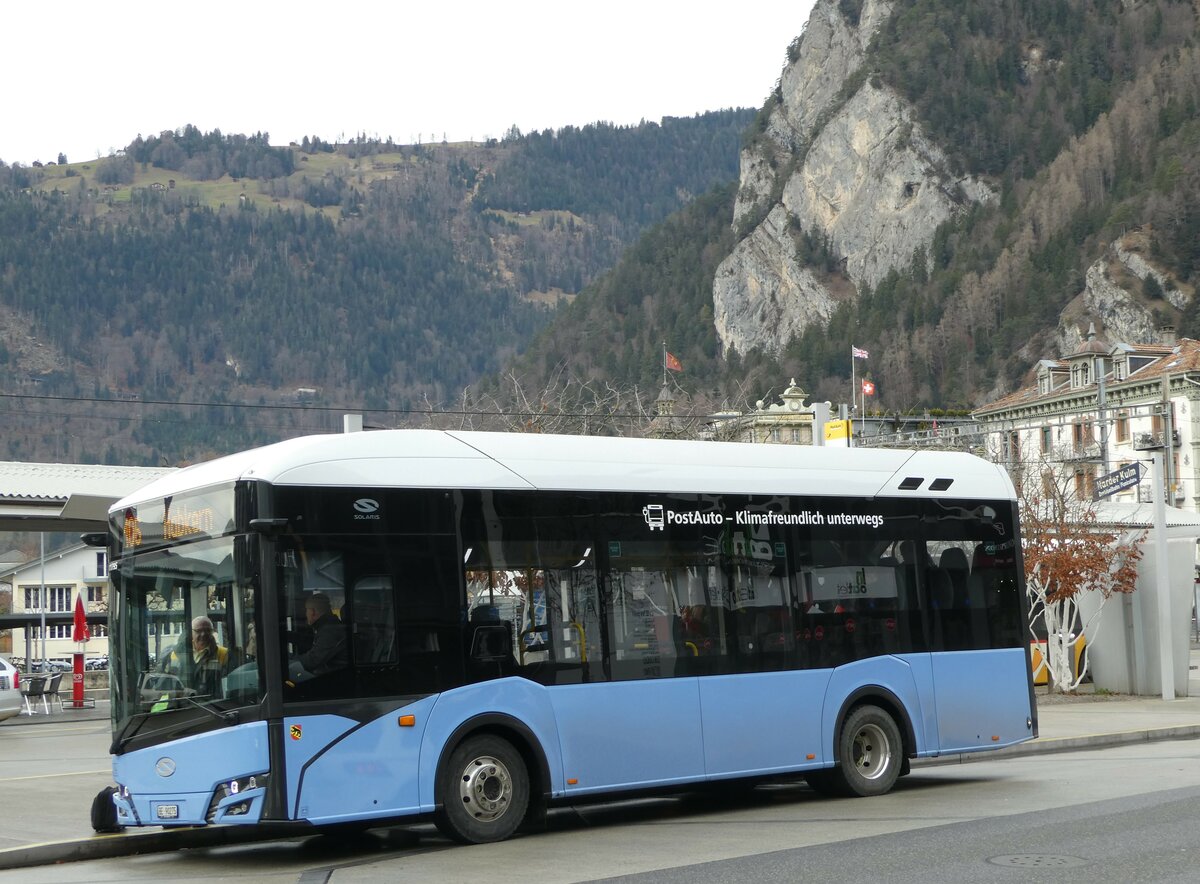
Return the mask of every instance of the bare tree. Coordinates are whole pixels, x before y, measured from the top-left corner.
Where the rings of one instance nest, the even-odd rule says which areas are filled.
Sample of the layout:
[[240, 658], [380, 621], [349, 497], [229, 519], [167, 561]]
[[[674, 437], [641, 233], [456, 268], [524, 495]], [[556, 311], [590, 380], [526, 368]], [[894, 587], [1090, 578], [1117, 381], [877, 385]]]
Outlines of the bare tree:
[[[453, 407], [426, 400], [422, 422], [430, 428], [639, 437], [654, 435], [663, 399], [663, 391], [647, 391], [637, 387], [621, 388], [607, 381], [576, 378], [561, 364], [542, 386], [534, 388], [514, 372], [504, 375], [497, 390], [464, 389]], [[698, 438], [716, 408], [709, 398], [688, 393], [671, 376], [668, 380], [667, 393], [672, 402], [673, 438]]]

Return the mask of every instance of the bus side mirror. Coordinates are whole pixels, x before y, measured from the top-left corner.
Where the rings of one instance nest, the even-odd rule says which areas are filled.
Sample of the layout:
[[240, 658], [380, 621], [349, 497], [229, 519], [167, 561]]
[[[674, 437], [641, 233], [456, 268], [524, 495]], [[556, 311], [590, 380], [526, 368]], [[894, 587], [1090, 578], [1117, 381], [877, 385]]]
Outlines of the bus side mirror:
[[288, 527], [289, 521], [285, 518], [256, 518], [249, 521], [249, 529], [254, 532], [265, 535], [269, 537], [274, 537], [280, 534]]

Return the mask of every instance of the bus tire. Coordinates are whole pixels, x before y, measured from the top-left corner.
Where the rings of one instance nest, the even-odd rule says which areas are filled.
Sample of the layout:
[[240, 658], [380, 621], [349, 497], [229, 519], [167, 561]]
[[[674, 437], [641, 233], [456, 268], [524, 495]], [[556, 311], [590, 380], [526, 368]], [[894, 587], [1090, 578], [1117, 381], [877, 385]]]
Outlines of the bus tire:
[[839, 793], [849, 797], [864, 797], [885, 794], [893, 787], [900, 773], [904, 758], [903, 744], [898, 727], [890, 714], [875, 705], [863, 705], [854, 708], [846, 719], [838, 736], [838, 764], [830, 771], [833, 788]]
[[462, 843], [486, 843], [504, 840], [513, 834], [524, 820], [530, 799], [530, 784], [526, 766], [522, 756], [506, 739], [490, 734], [481, 734], [467, 738], [454, 749], [439, 774], [438, 791], [439, 809], [435, 816], [435, 825], [444, 836]]
[[834, 771], [830, 769], [822, 769], [805, 772], [804, 777], [810, 788], [821, 796], [832, 797], [842, 794], [837, 788], [834, 782]]

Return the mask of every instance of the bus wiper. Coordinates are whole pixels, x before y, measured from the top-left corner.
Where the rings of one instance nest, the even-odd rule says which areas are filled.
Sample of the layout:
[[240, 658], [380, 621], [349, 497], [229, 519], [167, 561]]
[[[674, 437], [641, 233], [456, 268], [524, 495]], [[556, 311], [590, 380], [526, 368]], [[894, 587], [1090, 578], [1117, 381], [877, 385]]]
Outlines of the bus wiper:
[[[152, 713], [145, 712], [130, 718], [120, 732], [114, 739], [113, 744], [110, 748], [110, 754], [119, 754], [141, 729], [144, 724], [148, 721]], [[135, 722], [136, 720], [137, 724], [127, 736], [126, 733]]]
[[[113, 745], [110, 749], [110, 754], [119, 754], [125, 747], [141, 730], [145, 723], [162, 713], [152, 711], [148, 711], [132, 717], [114, 740]], [[170, 699], [184, 701], [210, 715], [223, 724], [236, 723], [240, 722], [240, 713], [236, 710], [221, 712], [190, 697], [184, 696], [179, 696]], [[136, 721], [136, 727], [130, 728]]]
[[206, 704], [200, 702], [191, 696], [179, 696], [171, 699], [184, 701], [199, 709], [200, 709], [223, 723], [238, 723], [240, 717], [237, 710], [223, 711], [219, 711]]

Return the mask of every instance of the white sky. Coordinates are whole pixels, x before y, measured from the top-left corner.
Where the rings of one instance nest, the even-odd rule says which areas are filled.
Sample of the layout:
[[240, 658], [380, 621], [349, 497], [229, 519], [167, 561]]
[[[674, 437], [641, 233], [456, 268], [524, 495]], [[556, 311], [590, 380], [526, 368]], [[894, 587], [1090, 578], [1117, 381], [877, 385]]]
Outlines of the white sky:
[[0, 122], [0, 159], [9, 164], [53, 161], [61, 151], [72, 162], [94, 159], [143, 136], [190, 124], [228, 134], [267, 131], [274, 145], [316, 134], [328, 142], [362, 133], [403, 142], [499, 137], [514, 123], [524, 132], [606, 120], [621, 125], [736, 106], [761, 107], [784, 66], [787, 45], [800, 33], [815, 0], [743, 0], [739, 2], [627, 0], [588, 3], [569, 0], [367, 0], [344, 5], [330, 0], [208, 0], [198, 3], [127, 0], [47, 3], [22, 0], [4, 5], [0, 77], [5, 97]]

